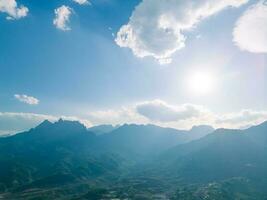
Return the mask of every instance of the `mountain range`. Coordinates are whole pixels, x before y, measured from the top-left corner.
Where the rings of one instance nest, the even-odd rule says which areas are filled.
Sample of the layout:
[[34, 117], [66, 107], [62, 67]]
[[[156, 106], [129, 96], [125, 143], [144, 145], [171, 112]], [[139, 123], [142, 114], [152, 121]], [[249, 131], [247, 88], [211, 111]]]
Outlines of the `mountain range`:
[[143, 125], [127, 124], [119, 126], [102, 125], [88, 129], [78, 122], [61, 120], [53, 123], [46, 120], [36, 127], [28, 131], [7, 137], [0, 138], [0, 199], [87, 199], [91, 200], [98, 199], [186, 199], [198, 200], [205, 199], [209, 200], [214, 199], [267, 199], [267, 192], [265, 187], [267, 183], [267, 122], [244, 130], [216, 129], [206, 125], [196, 126], [189, 130], [179, 130], [151, 125]]

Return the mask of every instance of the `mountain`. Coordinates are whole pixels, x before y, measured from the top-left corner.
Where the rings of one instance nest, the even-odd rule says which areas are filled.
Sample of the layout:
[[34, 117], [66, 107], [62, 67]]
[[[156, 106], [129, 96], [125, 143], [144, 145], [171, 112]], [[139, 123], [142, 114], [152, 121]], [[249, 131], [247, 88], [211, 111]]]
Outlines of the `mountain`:
[[94, 141], [96, 137], [92, 132], [87, 131], [86, 127], [78, 122], [65, 121], [61, 119], [58, 122], [52, 123], [46, 120], [39, 125], [35, 128], [33, 128], [26, 132], [20, 133], [10, 137], [1, 138], [0, 143], [3, 146], [4, 150], [15, 152], [19, 153], [24, 151], [27, 152], [31, 150], [40, 150], [45, 151], [48, 149], [55, 150], [59, 144], [69, 149], [78, 148], [80, 152], [86, 144], [86, 148]]
[[189, 133], [190, 140], [196, 140], [201, 138], [213, 132], [214, 131], [216, 130], [211, 126], [207, 125], [200, 125], [198, 126], [193, 126], [189, 132]]
[[183, 130], [179, 130], [171, 128], [165, 128], [149, 124], [147, 125], [125, 124], [106, 134], [99, 137], [102, 148], [102, 151], [105, 150], [128, 157], [132, 159], [136, 159], [140, 160], [153, 157], [154, 156], [177, 145], [186, 143], [192, 140], [197, 139], [212, 132], [214, 130], [212, 127], [204, 126], [195, 127], [189, 131]]
[[267, 178], [267, 123], [262, 123], [264, 124], [244, 130], [235, 130], [219, 129], [207, 136], [198, 140], [185, 144], [177, 146], [167, 151], [160, 156], [159, 160], [160, 166], [158, 166], [161, 170], [167, 172], [173, 176], [178, 176], [186, 182], [207, 182], [227, 179], [234, 177], [260, 178]]
[[211, 200], [218, 199], [222, 200], [251, 199], [266, 199], [267, 171], [267, 122], [244, 130], [216, 129], [205, 125], [192, 127], [189, 131], [164, 128], [153, 125], [144, 125], [126, 124], [111, 130], [108, 134], [96, 134], [92, 129], [88, 129], [78, 122], [60, 120], [54, 123], [46, 121], [31, 130], [8, 137], [0, 138], [0, 199], [75, 199], [79, 200], [86, 199], [172, 199], [199, 200], [204, 199]]
[[0, 149], [1, 153], [0, 158], [0, 190], [4, 191], [10, 188], [14, 188], [27, 185], [40, 185], [53, 180], [53, 184], [62, 184], [67, 180], [79, 180], [91, 178], [110, 174], [118, 170], [120, 160], [122, 159], [110, 154], [94, 155], [92, 150], [93, 146], [96, 141], [96, 136], [92, 133], [87, 131], [86, 127], [78, 122], [74, 122], [59, 120], [58, 122], [52, 123], [48, 121], [45, 121], [35, 128], [28, 131], [13, 136], [0, 139]]
[[158, 153], [168, 149], [178, 144], [184, 143], [188, 141], [185, 131], [180, 131], [175, 129], [165, 128], [160, 127], [152, 125], [144, 125], [126, 124], [118, 128], [108, 134], [102, 136], [101, 139], [102, 145], [110, 151], [111, 151], [128, 156], [143, 158], [143, 156], [151, 156]]
[[88, 131], [90, 131], [96, 134], [96, 135], [100, 135], [104, 134], [109, 133], [119, 127], [118, 125], [116, 126], [104, 124], [104, 125], [93, 126], [93, 127], [88, 128]]
[[46, 120], [36, 127], [28, 131], [0, 139], [0, 189], [5, 190], [27, 184], [36, 185], [53, 180], [59, 177], [65, 177], [58, 180], [85, 180], [102, 176], [108, 177], [113, 174], [115, 176], [123, 169], [128, 168], [134, 165], [145, 156], [150, 157], [178, 144], [184, 143], [188, 141], [185, 131], [180, 131], [173, 129], [159, 127], [151, 125], [124, 125], [110, 132], [111, 133], [97, 136], [83, 125], [78, 122], [67, 121], [61, 119], [53, 124]]

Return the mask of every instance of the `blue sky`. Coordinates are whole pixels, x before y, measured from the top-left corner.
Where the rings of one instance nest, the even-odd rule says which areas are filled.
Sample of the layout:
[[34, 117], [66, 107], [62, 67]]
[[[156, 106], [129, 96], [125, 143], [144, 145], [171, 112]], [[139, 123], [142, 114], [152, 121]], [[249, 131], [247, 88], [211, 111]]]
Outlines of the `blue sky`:
[[[5, 18], [11, 14], [4, 10], [5, 0], [0, 1], [0, 129], [3, 133], [27, 129], [46, 118], [54, 120], [60, 117], [82, 121], [88, 125], [107, 123], [151, 123], [178, 128], [189, 128], [193, 125], [205, 123], [218, 127], [244, 127], [267, 120], [267, 92], [266, 49], [259, 44], [267, 46], [265, 37], [260, 34], [266, 33], [266, 28], [258, 26], [255, 33], [249, 33], [251, 22], [247, 22], [246, 16], [253, 12], [266, 16], [260, 9], [266, 9], [264, 2], [254, 0], [239, 2], [234, 0], [228, 5], [212, 5], [215, 11], [205, 10], [202, 3], [197, 3], [193, 9], [181, 1], [121, 0], [92, 0], [87, 4], [81, 5], [71, 0], [39, 1], [22, 0], [12, 1], [17, 3], [17, 10], [23, 5], [29, 10], [25, 16], [16, 15], [12, 20]], [[55, 10], [65, 5], [70, 11], [69, 21], [65, 22], [71, 30], [63, 30], [53, 24], [55, 17]], [[185, 9], [190, 9], [194, 12], [197, 8], [202, 12], [202, 16], [192, 16], [192, 24], [186, 21], [189, 17], [182, 14]], [[121, 28], [127, 23], [135, 35], [130, 39], [129, 33]], [[154, 23], [162, 23], [166, 31], [162, 33], [155, 27]], [[252, 35], [258, 38], [252, 45], [250, 41], [243, 41]], [[202, 83], [198, 84], [194, 78], [195, 73], [199, 74]], [[120, 33], [126, 34], [129, 39], [123, 41]], [[237, 30], [235, 36], [238, 42], [233, 42], [234, 30]], [[172, 48], [177, 48], [174, 52], [167, 54]], [[191, 86], [195, 87], [200, 93], [193, 91]], [[211, 79], [207, 84], [205, 89], [204, 81]], [[176, 45], [185, 45], [180, 50]], [[162, 115], [171, 117], [167, 121]], [[28, 97], [39, 101], [32, 102]], [[23, 122], [16, 124], [19, 118]], [[186, 42], [181, 40], [184, 35]], [[169, 63], [159, 63], [163, 60]], [[157, 18], [159, 14], [164, 18]], [[204, 0], [203, 4], [210, 1]], [[242, 30], [247, 28], [248, 32]]]

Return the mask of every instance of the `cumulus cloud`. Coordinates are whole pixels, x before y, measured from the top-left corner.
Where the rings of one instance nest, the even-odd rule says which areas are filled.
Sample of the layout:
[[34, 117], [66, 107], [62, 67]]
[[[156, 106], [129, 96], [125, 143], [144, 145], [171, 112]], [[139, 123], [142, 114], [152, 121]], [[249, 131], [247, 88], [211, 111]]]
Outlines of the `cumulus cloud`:
[[241, 111], [236, 113], [232, 113], [226, 114], [219, 116], [217, 120], [216, 119], [216, 124], [223, 127], [229, 127], [229, 128], [233, 127], [238, 128], [245, 127], [258, 124], [263, 122], [267, 120], [267, 111], [261, 111], [247, 110], [243, 110]]
[[75, 2], [81, 5], [92, 4], [87, 0], [72, 0]]
[[27, 16], [28, 10], [29, 12], [28, 8], [22, 5], [20, 6], [18, 6], [16, 1], [14, 0], [0, 0], [0, 12], [6, 13], [8, 15], [7, 18], [8, 19], [18, 19]]
[[37, 98], [30, 96], [28, 96], [24, 94], [20, 95], [21, 94], [15, 94], [14, 97], [21, 102], [31, 105], [35, 105], [39, 104], [39, 100]]
[[103, 111], [98, 111], [90, 112], [86, 117], [94, 124], [104, 124], [108, 123], [114, 125], [127, 123], [146, 124], [152, 123], [164, 127], [170, 127], [180, 129], [189, 129], [195, 125], [210, 125], [216, 128], [243, 128], [258, 124], [263, 122], [267, 120], [267, 111], [243, 110], [239, 112], [231, 113], [225, 113], [219, 114], [211, 111], [203, 106], [191, 104], [173, 105], [167, 103], [161, 100], [154, 100], [150, 101], [139, 102], [128, 106], [121, 107], [121, 108]]
[[59, 29], [65, 31], [71, 30], [71, 29], [68, 24], [70, 19], [70, 17], [73, 11], [72, 10], [70, 7], [63, 5], [62, 6], [56, 9], [55, 10], [55, 17], [53, 21], [53, 24]]
[[162, 64], [170, 63], [172, 54], [185, 46], [186, 37], [185, 33], [191, 30], [202, 20], [217, 13], [222, 10], [229, 7], [238, 7], [248, 2], [248, 0], [201, 0], [203, 1], [195, 0], [180, 1], [178, 0], [143, 0], [134, 10], [128, 24], [122, 26], [118, 32], [115, 41], [121, 47], [129, 47], [137, 57], [141, 57], [151, 56], [157, 59]]
[[87, 127], [93, 126], [92, 125], [92, 124], [89, 120], [73, 116], [58, 116], [46, 115], [30, 113], [22, 113], [4, 112], [0, 112], [0, 134], [11, 134], [24, 131], [29, 129], [35, 127], [43, 121], [48, 120], [52, 122], [56, 121], [61, 118], [65, 120], [76, 121], [78, 121], [82, 123]]
[[200, 106], [189, 104], [185, 104], [180, 106], [176, 106], [170, 105], [163, 101], [159, 100], [155, 100], [153, 101], [149, 101], [137, 104], [136, 109], [138, 113], [153, 121], [166, 122], [185, 120], [195, 117], [199, 117], [201, 114], [205, 113], [205, 110]]
[[221, 114], [217, 114], [207, 109], [202, 106], [189, 104], [177, 105], [171, 105], [161, 100], [154, 100], [152, 101], [147, 101], [134, 104], [116, 109], [95, 111], [91, 112], [84, 118], [73, 116], [62, 116], [46, 115], [30, 113], [22, 113], [0, 112], [0, 134], [4, 134], [15, 133], [27, 130], [36, 126], [46, 119], [53, 122], [61, 118], [65, 120], [75, 121], [79, 121], [87, 127], [91, 127], [92, 125], [107, 124], [112, 124], [114, 125], [127, 123], [144, 124], [148, 124], [150, 123], [164, 127], [170, 127], [180, 129], [189, 129], [195, 125], [210, 125], [216, 128], [245, 128], [262, 123], [267, 120], [267, 111], [245, 110], [238, 112]]
[[235, 43], [240, 49], [248, 51], [254, 53], [267, 53], [267, 2], [265, 1], [260, 1], [260, 2], [250, 7], [238, 20], [234, 29], [233, 34], [233, 40]]
[[126, 106], [116, 109], [103, 110], [90, 112], [88, 115], [88, 117], [92, 123], [97, 124], [112, 124], [114, 125], [126, 123], [135, 123], [139, 124], [148, 123], [149, 121], [145, 118], [137, 113], [136, 114], [135, 107], [133, 106]]
[[94, 124], [104, 124], [108, 123], [114, 125], [128, 123], [143, 124], [147, 124], [152, 123], [161, 126], [166, 127], [170, 127], [182, 129], [190, 129], [193, 125], [208, 124], [212, 124], [213, 115], [207, 110], [201, 106], [189, 104], [177, 105], [171, 105], [161, 100], [154, 100], [150, 101], [139, 102], [131, 105], [121, 107], [117, 109], [108, 110], [104, 111], [98, 111], [90, 112], [86, 117]]
[[4, 112], [0, 112], [0, 130], [1, 132], [10, 133], [14, 133], [26, 130], [34, 127], [44, 120], [47, 119], [52, 121], [57, 119], [55, 117], [48, 115], [44, 115], [29, 113], [18, 113]]

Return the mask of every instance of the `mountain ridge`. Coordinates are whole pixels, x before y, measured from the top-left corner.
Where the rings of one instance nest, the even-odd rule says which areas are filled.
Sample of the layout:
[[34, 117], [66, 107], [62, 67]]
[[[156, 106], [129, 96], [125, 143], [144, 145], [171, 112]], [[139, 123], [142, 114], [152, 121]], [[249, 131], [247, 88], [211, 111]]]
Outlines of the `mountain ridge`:
[[[150, 199], [155, 199], [154, 195], [160, 190], [164, 195], [178, 196], [182, 194], [189, 196], [211, 192], [213, 197], [227, 190], [227, 197], [241, 193], [251, 199], [255, 192], [243, 191], [245, 187], [253, 188], [261, 200], [267, 195], [262, 188], [267, 184], [267, 122], [244, 130], [219, 129], [215, 130], [208, 126], [193, 127], [190, 131], [147, 125], [125, 124], [106, 134], [95, 134], [78, 122], [60, 120], [56, 122], [43, 121], [40, 125], [25, 132], [8, 137], [0, 138], [0, 195], [4, 194], [7, 199], [20, 199], [27, 191], [36, 190], [41, 192], [52, 191], [56, 188], [61, 187], [64, 193], [62, 199], [73, 199], [72, 193], [65, 192], [71, 188], [72, 192], [76, 194], [78, 199], [94, 199], [91, 195], [102, 194], [117, 197], [121, 194], [125, 194], [124, 198], [133, 199], [138, 199], [137, 194], [143, 193], [152, 195]], [[233, 191], [226, 188], [229, 184], [237, 187]], [[29, 200], [37, 194], [29, 191]], [[55, 199], [51, 192], [48, 199]], [[191, 134], [196, 134], [198, 138], [193, 138]], [[105, 190], [93, 188], [105, 187]], [[216, 188], [210, 186], [215, 183]], [[106, 199], [100, 195], [99, 199]], [[113, 192], [107, 194], [108, 190]], [[174, 191], [178, 190], [179, 195]]]

